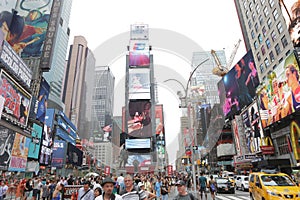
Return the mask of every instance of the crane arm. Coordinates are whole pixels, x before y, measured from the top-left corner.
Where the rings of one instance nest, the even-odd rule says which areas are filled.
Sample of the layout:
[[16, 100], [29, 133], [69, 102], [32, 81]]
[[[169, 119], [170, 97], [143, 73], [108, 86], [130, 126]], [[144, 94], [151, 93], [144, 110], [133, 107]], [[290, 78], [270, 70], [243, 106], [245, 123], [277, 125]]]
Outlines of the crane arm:
[[241, 42], [241, 39], [239, 39], [237, 43], [235, 45], [233, 50], [227, 63], [227, 64], [226, 68], [229, 69], [231, 68], [232, 63], [234, 59], [238, 49]]

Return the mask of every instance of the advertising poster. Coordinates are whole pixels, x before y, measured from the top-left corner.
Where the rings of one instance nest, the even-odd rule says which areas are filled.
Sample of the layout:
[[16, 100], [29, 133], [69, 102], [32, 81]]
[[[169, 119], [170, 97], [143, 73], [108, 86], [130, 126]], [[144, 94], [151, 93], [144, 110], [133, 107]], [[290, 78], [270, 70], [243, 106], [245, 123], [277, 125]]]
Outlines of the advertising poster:
[[131, 25], [130, 38], [132, 40], [148, 40], [149, 38], [149, 28], [148, 24], [133, 24]]
[[129, 69], [129, 97], [131, 94], [140, 93], [148, 93], [150, 96], [150, 73], [149, 69]]
[[149, 45], [148, 41], [131, 40], [130, 42], [129, 57], [129, 66], [132, 67], [149, 67], [150, 65], [150, 54]]
[[148, 166], [151, 165], [151, 155], [136, 154], [134, 155], [130, 155], [128, 156], [128, 160], [126, 166], [132, 166], [136, 165], [140, 167], [144, 166]]
[[61, 140], [54, 140], [53, 151], [51, 167], [62, 168], [64, 165], [64, 160], [66, 152], [66, 148], [67, 146], [65, 141]]
[[238, 123], [237, 123], [236, 119], [233, 119], [231, 122], [234, 135], [236, 150], [238, 156], [242, 155], [241, 145], [240, 143], [240, 139], [238, 127]]
[[29, 158], [38, 159], [39, 154], [40, 150], [41, 141], [43, 129], [42, 127], [34, 123], [33, 123], [32, 137], [32, 138], [29, 145], [29, 149], [28, 156]]
[[16, 9], [19, 15], [23, 18], [25, 23], [19, 28], [22, 28], [22, 33], [18, 40], [10, 41], [10, 43], [16, 52], [16, 53], [20, 54], [22, 58], [35, 57], [40, 57], [42, 53], [44, 42], [46, 38], [47, 28], [48, 28], [48, 24], [50, 17], [50, 13], [53, 1], [54, 0], [34, 0], [36, 1], [28, 0], [19, 0]]
[[0, 127], [0, 170], [7, 170], [9, 164], [11, 159], [11, 154], [15, 136], [15, 132], [5, 127], [1, 126]]
[[70, 164], [74, 166], [81, 166], [82, 164], [83, 156], [83, 152], [79, 149], [73, 145], [69, 143], [68, 142], [67, 157], [67, 164]]
[[295, 0], [281, 0], [279, 1], [281, 8], [282, 12], [285, 19], [288, 30], [292, 41], [295, 47], [300, 47], [300, 31], [299, 33], [300, 28], [299, 23], [300, 23], [299, 19], [300, 15], [299, 13], [300, 5], [299, 1]]
[[151, 140], [150, 138], [146, 138], [144, 139], [126, 139], [125, 142], [125, 148], [128, 149], [150, 149], [151, 147]]
[[130, 136], [137, 137], [150, 137], [152, 136], [151, 109], [151, 104], [150, 100], [138, 100], [132, 101], [132, 99], [129, 103], [129, 115], [127, 124], [128, 126], [128, 133]]
[[25, 171], [27, 164], [27, 159], [29, 147], [30, 140], [31, 139], [18, 133], [16, 133], [15, 137], [11, 154], [11, 159], [10, 164], [8, 170], [11, 171], [18, 171], [20, 172]]
[[52, 130], [49, 126], [45, 125], [44, 125], [43, 129], [42, 140], [42, 144], [40, 152], [39, 161], [41, 165], [49, 165], [51, 161], [52, 149], [54, 137]]
[[16, 122], [25, 126], [27, 125], [29, 107], [31, 103], [31, 95], [26, 91], [17, 83], [5, 72], [1, 69], [0, 83], [1, 81], [0, 88], [0, 95], [5, 98], [4, 107], [2, 111], [2, 115], [14, 122]]
[[45, 120], [46, 113], [47, 107], [47, 101], [49, 96], [50, 90], [50, 86], [44, 78], [42, 78], [40, 86], [39, 96], [38, 97], [38, 106], [37, 110], [36, 119], [40, 121], [40, 122], [44, 122]]
[[246, 52], [246, 54], [222, 79], [225, 89], [226, 95], [225, 93], [225, 98], [223, 110], [226, 117], [232, 116], [238, 113], [243, 107], [247, 106], [252, 103], [253, 99], [256, 95], [256, 88], [258, 87], [259, 83], [258, 75], [254, 61], [252, 51]]
[[156, 127], [156, 135], [160, 135], [160, 134], [164, 135], [164, 127], [163, 112], [163, 105], [156, 105], [155, 107], [155, 111]]
[[299, 71], [299, 66], [296, 58], [293, 52], [275, 68], [272, 73], [270, 73], [267, 79], [263, 82], [261, 87], [257, 89], [259, 103], [259, 110], [261, 118], [262, 128], [264, 128], [288, 116], [296, 111], [300, 111], [300, 94]]

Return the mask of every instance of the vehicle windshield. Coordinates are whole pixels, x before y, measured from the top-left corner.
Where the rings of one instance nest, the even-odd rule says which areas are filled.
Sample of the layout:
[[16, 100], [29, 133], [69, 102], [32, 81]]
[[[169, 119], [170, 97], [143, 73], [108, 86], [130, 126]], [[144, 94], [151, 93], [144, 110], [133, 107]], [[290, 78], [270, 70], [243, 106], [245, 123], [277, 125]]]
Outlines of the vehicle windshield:
[[216, 180], [217, 184], [222, 183], [228, 183], [229, 181], [229, 179], [223, 178], [217, 178]]
[[289, 177], [285, 176], [274, 175], [270, 176], [266, 175], [262, 175], [264, 176], [261, 176], [262, 183], [266, 186], [295, 186], [295, 185], [291, 180]]
[[244, 180], [244, 181], [248, 181], [249, 179], [249, 177], [245, 177]]

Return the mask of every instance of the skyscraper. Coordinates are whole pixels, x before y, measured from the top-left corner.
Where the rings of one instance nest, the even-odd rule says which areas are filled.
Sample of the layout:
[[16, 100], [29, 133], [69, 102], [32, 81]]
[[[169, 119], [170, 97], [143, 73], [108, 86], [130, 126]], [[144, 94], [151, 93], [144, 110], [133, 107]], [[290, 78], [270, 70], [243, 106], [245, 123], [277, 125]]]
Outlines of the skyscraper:
[[65, 70], [65, 63], [67, 52], [68, 41], [69, 41], [70, 30], [68, 26], [69, 25], [69, 21], [72, 4], [72, 0], [64, 0], [63, 3], [62, 8], [59, 25], [57, 29], [57, 37], [55, 43], [55, 47], [52, 60], [51, 67], [49, 72], [44, 72], [43, 75], [48, 83], [51, 85], [51, 89], [48, 101], [48, 107], [53, 108], [63, 111], [64, 107], [61, 97], [64, 76]]

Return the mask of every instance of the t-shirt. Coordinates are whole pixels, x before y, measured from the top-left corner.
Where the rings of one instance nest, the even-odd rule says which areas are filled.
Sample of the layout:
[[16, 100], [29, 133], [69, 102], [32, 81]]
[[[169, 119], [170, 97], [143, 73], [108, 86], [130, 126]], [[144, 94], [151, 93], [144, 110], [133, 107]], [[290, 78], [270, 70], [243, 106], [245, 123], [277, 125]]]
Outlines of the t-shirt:
[[125, 190], [121, 191], [120, 194], [123, 199], [124, 200], [137, 200], [141, 199], [142, 200], [146, 198], [147, 198], [147, 196], [144, 190], [138, 190], [138, 189], [134, 187], [130, 192], [128, 192]]
[[199, 179], [200, 186], [201, 188], [205, 188], [207, 183], [207, 181], [206, 177], [202, 176], [200, 176]]
[[183, 195], [178, 194], [178, 195], [174, 197], [174, 200], [195, 200], [196, 199], [193, 195], [188, 193], [189, 194]]

